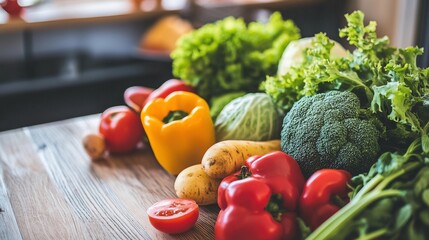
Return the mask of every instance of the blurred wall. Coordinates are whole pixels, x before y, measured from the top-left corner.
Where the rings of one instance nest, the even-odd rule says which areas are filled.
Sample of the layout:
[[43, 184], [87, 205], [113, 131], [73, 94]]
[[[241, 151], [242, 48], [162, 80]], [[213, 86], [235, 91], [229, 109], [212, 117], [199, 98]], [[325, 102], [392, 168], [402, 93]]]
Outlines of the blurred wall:
[[[103, 54], [110, 55], [129, 53], [136, 51], [140, 38], [149, 25], [153, 22], [151, 20], [147, 21], [136, 21], [108, 23], [102, 23], [90, 24], [86, 26], [74, 26], [40, 29], [35, 29], [31, 31], [31, 53], [36, 57], [39, 55], [45, 55], [71, 52], [77, 50], [84, 51], [92, 55], [99, 55]], [[1, 52], [0, 57], [0, 61], [13, 60], [21, 59], [24, 55], [24, 33], [21, 31], [8, 31], [6, 32], [0, 32], [0, 46]]]

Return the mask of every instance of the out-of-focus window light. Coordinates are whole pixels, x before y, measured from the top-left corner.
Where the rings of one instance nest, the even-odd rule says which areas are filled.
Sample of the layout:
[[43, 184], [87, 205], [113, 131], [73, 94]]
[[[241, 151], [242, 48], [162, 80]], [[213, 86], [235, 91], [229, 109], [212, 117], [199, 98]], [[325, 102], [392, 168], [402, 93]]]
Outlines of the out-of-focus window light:
[[[26, 8], [21, 17], [26, 22], [41, 22], [50, 21], [79, 18], [104, 17], [119, 15], [134, 14], [141, 11], [143, 12], [155, 10], [176, 10], [184, 8], [189, 0], [17, 0], [22, 7]], [[8, 22], [9, 18], [7, 13], [0, 7], [0, 24]], [[4, 2], [5, 0], [0, 0], [0, 4]]]
[[[74, 3], [76, 4], [88, 2], [105, 1], [103, 0], [18, 0], [19, 4], [24, 7], [27, 7], [35, 5], [41, 3]], [[164, 9], [178, 9], [183, 8], [186, 4], [188, 0], [160, 0], [159, 1]], [[157, 1], [159, 0], [137, 0], [137, 1], [146, 2]], [[0, 0], [0, 3], [4, 2], [6, 0]]]
[[185, 7], [187, 3], [187, 0], [161, 0], [163, 8], [168, 9], [179, 9]]
[[[18, 0], [18, 2], [21, 6], [26, 7], [30, 6], [35, 5], [38, 3], [42, 2], [44, 0]], [[1, 4], [7, 0], [0, 0], [0, 4]]]
[[[19, 4], [24, 7], [27, 7], [39, 4], [40, 3], [52, 3], [56, 2], [67, 3], [75, 3], [79, 4], [80, 3], [88, 2], [105, 1], [103, 0], [18, 0]], [[168, 9], [176, 9], [181, 8], [185, 6], [188, 0], [160, 0], [160, 2], [163, 8]], [[140, 0], [141, 2], [145, 1], [147, 2], [154, 1], [158, 1], [156, 0]], [[1, 4], [7, 0], [0, 0], [0, 4]]]
[[32, 6], [37, 4], [38, 3], [42, 2], [42, 0], [18, 0], [18, 2], [21, 6], [26, 7]]

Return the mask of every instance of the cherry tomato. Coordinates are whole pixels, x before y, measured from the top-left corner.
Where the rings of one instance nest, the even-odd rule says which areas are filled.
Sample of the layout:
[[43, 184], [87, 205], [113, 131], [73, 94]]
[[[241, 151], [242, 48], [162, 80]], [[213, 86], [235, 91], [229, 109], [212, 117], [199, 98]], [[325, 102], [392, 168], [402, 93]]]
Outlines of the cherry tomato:
[[125, 106], [116, 106], [106, 109], [101, 115], [101, 119], [99, 127], [99, 133], [104, 137], [106, 144], [107, 150], [112, 153], [126, 153], [136, 148], [138, 143], [142, 140], [144, 131], [138, 114], [129, 108]]
[[22, 8], [18, 2], [18, 0], [5, 0], [7, 1], [0, 2], [0, 6], [11, 16], [19, 16], [21, 13], [23, 9]]
[[143, 107], [144, 107], [145, 101], [148, 97], [154, 90], [151, 88], [139, 86], [134, 86], [127, 88], [124, 93], [124, 100], [126, 104], [137, 112], [140, 113]]
[[173, 198], [160, 201], [148, 208], [147, 213], [152, 226], [161, 231], [166, 233], [173, 234], [185, 232], [189, 230], [193, 227], [197, 220], [199, 216], [199, 208], [194, 200], [177, 198]]

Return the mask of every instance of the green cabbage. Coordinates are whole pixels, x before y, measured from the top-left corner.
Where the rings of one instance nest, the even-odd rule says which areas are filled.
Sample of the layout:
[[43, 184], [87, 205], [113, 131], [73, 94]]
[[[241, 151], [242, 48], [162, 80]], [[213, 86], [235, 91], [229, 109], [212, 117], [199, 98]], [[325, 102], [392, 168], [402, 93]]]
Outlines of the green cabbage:
[[224, 107], [218, 116], [215, 122], [216, 137], [217, 141], [230, 140], [242, 140], [263, 141], [280, 138], [280, 125], [279, 116], [275, 105], [270, 96], [264, 93], [249, 93], [233, 100]]
[[220, 113], [223, 108], [230, 102], [233, 100], [246, 94], [246, 92], [242, 91], [237, 91], [239, 92], [234, 92], [228, 93], [214, 97], [211, 99], [210, 106], [210, 113], [211, 115], [213, 120], [215, 120]]

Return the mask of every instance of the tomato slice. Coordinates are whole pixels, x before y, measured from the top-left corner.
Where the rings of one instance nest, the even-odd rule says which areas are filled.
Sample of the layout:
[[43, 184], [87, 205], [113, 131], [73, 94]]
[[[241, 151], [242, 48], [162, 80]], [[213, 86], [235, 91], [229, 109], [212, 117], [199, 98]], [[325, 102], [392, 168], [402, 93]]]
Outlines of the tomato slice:
[[160, 231], [171, 234], [175, 234], [185, 232], [191, 229], [195, 224], [199, 216], [199, 208], [196, 202], [190, 199], [173, 198], [171, 199], [167, 199], [157, 202], [147, 209], [147, 213], [152, 226]]

